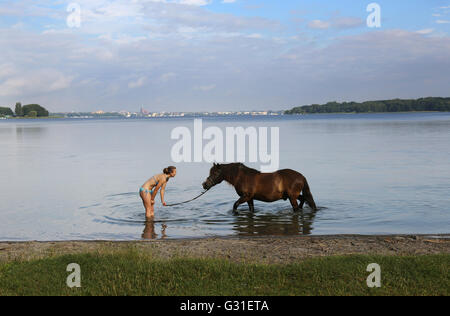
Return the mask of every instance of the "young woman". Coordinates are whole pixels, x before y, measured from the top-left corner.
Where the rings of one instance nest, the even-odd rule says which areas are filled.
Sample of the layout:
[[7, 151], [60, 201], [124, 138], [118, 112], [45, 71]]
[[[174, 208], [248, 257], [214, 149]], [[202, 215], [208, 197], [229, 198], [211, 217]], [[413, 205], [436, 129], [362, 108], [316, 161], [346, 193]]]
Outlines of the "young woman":
[[154, 218], [154, 210], [155, 198], [159, 190], [161, 189], [160, 195], [162, 204], [166, 206], [164, 199], [165, 188], [169, 179], [176, 176], [176, 167], [170, 166], [163, 170], [162, 174], [155, 175], [143, 184], [139, 191], [141, 197], [146, 211], [146, 218], [150, 220]]

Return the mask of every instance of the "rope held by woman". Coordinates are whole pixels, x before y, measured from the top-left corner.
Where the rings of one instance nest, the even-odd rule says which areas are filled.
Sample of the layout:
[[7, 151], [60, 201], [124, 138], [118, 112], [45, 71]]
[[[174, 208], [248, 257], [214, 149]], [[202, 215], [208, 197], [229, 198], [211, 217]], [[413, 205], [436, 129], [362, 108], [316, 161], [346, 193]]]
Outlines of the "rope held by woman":
[[188, 203], [193, 201], [197, 199], [203, 195], [207, 192], [210, 191], [208, 190], [210, 189], [206, 190], [199, 195], [194, 198], [190, 200], [178, 203], [173, 204], [169, 204], [165, 205], [168, 207], [171, 206], [175, 206]]

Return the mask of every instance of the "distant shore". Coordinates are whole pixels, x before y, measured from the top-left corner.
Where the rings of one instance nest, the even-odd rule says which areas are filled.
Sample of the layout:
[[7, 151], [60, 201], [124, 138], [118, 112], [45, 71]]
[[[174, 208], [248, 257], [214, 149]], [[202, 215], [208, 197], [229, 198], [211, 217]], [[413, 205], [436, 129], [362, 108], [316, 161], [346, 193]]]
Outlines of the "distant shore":
[[335, 101], [324, 104], [317, 104], [298, 106], [286, 111], [285, 114], [308, 113], [352, 113], [350, 112], [365, 113], [372, 112], [377, 113], [390, 112], [390, 113], [420, 111], [450, 111], [450, 98], [436, 97], [426, 97], [428, 98], [410, 99], [400, 99], [382, 100], [359, 102], [344, 102], [340, 103]]
[[398, 114], [419, 113], [450, 113], [450, 111], [398, 111], [394, 112], [342, 112], [312, 113], [300, 113], [284, 114], [285, 116], [289, 116], [316, 115], [327, 115], [334, 114], [332, 115], [339, 114], [345, 115], [364, 114]]
[[350, 115], [373, 114], [392, 114], [425, 113], [450, 113], [450, 111], [400, 111], [398, 112], [341, 112], [319, 113], [295, 113], [289, 114], [267, 115], [238, 114], [232, 115], [211, 114], [207, 115], [200, 115], [190, 114], [175, 116], [169, 116], [171, 115], [163, 116], [136, 116], [128, 117], [120, 115], [109, 115], [103, 116], [99, 115], [89, 116], [76, 116], [68, 117], [59, 115], [44, 117], [0, 117], [0, 119], [7, 120], [25, 120], [48, 119], [150, 119], [173, 118], [200, 118], [213, 117], [217, 118], [236, 117], [236, 116], [243, 117], [292, 117], [299, 116], [322, 115]]
[[49, 116], [47, 117], [4, 117], [4, 119], [11, 119], [24, 120], [28, 120], [45, 119], [62, 119], [66, 117], [58, 116]]

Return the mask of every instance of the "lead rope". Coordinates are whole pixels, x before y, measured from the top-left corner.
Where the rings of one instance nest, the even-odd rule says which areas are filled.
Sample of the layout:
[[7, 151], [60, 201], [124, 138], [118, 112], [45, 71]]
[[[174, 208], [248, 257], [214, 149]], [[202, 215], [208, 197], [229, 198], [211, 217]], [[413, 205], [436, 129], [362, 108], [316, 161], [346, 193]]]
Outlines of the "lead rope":
[[208, 189], [206, 190], [196, 197], [190, 200], [178, 203], [172, 204], [167, 204], [166, 207], [176, 206], [179, 205], [188, 203], [193, 201], [199, 198], [207, 192], [210, 190]]

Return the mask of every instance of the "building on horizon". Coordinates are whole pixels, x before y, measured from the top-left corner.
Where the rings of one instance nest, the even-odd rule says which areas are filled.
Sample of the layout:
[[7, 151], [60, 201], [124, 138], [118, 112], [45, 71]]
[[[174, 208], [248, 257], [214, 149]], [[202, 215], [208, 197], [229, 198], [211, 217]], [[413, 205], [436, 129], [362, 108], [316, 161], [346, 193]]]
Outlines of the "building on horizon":
[[151, 113], [147, 110], [143, 108], [145, 107], [141, 107], [140, 112], [142, 115], [148, 115]]

